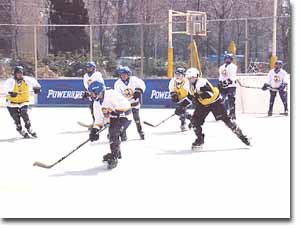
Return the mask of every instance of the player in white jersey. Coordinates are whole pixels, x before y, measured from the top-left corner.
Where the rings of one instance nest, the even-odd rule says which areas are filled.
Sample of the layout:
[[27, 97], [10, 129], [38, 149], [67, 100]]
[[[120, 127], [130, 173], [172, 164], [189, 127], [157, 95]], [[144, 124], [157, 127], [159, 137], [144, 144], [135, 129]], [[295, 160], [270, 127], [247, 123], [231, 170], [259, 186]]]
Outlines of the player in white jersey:
[[[37, 138], [37, 134], [32, 130], [31, 123], [28, 113], [28, 108], [30, 97], [30, 90], [32, 89], [36, 95], [41, 92], [41, 87], [37, 80], [31, 77], [23, 76], [24, 70], [23, 66], [16, 66], [14, 70], [14, 77], [7, 79], [4, 85], [5, 93], [7, 94], [6, 98], [7, 104], [7, 108], [11, 116], [14, 121], [16, 126], [16, 130], [25, 138], [29, 138], [29, 134], [30, 135]], [[21, 118], [23, 119], [25, 127], [27, 132], [22, 129]]]
[[[189, 114], [185, 109], [184, 113], [178, 113], [178, 107], [180, 107], [180, 103], [187, 97], [189, 90], [189, 82], [185, 77], [185, 69], [181, 67], [180, 67], [175, 70], [175, 72], [174, 77], [170, 80], [169, 85], [169, 90], [171, 98], [172, 101], [176, 103], [177, 107], [174, 113], [180, 117], [181, 125], [181, 131], [186, 131], [186, 125], [185, 120], [187, 119], [191, 120], [191, 114]], [[189, 127], [191, 127], [191, 124], [189, 124]]]
[[224, 62], [225, 62], [219, 69], [219, 84], [218, 86], [222, 96], [224, 103], [226, 109], [232, 119], [236, 119], [235, 108], [236, 85], [236, 79], [237, 67], [233, 62], [232, 64], [233, 59], [232, 54], [227, 53], [224, 58]]
[[190, 88], [188, 97], [181, 103], [183, 113], [185, 107], [191, 104], [192, 100], [195, 105], [195, 110], [192, 117], [193, 128], [196, 136], [197, 137], [195, 141], [192, 145], [192, 149], [195, 150], [201, 149], [201, 147], [204, 143], [204, 135], [202, 130], [202, 126], [204, 123], [206, 118], [210, 112], [212, 112], [216, 120], [222, 120], [243, 143], [250, 145], [248, 137], [243, 134], [241, 130], [237, 125], [234, 120], [231, 119], [226, 112], [224, 105], [221, 101], [220, 93], [218, 88], [214, 86], [205, 78], [201, 78], [198, 70], [194, 68], [191, 68], [186, 71], [186, 77], [190, 83]]
[[272, 116], [274, 103], [277, 92], [278, 90], [281, 99], [284, 106], [284, 115], [288, 115], [287, 91], [288, 79], [288, 75], [286, 71], [282, 69], [283, 62], [280, 60], [275, 61], [275, 65], [274, 69], [270, 70], [268, 74], [268, 82], [263, 85], [262, 89], [265, 90], [269, 89], [270, 91], [270, 100], [269, 105], [268, 116]]
[[90, 108], [93, 120], [94, 120], [93, 107], [93, 100], [90, 98], [89, 97], [90, 95], [89, 91], [88, 90], [89, 85], [93, 82], [96, 81], [103, 83], [105, 85], [102, 75], [99, 71], [96, 70], [96, 66], [95, 62], [91, 61], [86, 63], [86, 72], [83, 77], [83, 82], [85, 90], [85, 91], [82, 98], [84, 99], [89, 98], [89, 99], [90, 103], [89, 108]]
[[120, 144], [121, 144], [120, 137], [122, 131], [126, 131], [126, 128], [129, 126], [130, 122], [127, 118], [131, 111], [130, 103], [121, 95], [117, 92], [110, 89], [106, 91], [104, 84], [100, 82], [96, 81], [91, 83], [88, 89], [90, 93], [91, 97], [94, 101], [93, 105], [94, 107], [94, 112], [95, 120], [89, 136], [91, 141], [95, 141], [99, 139], [99, 130], [105, 126], [105, 125], [109, 124], [109, 137], [110, 147], [111, 153], [106, 154], [102, 160], [108, 163], [108, 168], [114, 168], [117, 164], [119, 159], [121, 159], [121, 155]]
[[[114, 85], [114, 89], [125, 97], [130, 102], [132, 110], [133, 118], [136, 124], [137, 130], [139, 134], [141, 139], [144, 140], [144, 132], [143, 132], [139, 114], [139, 111], [141, 103], [141, 99], [142, 95], [144, 92], [146, 87], [144, 81], [135, 76], [131, 76], [131, 70], [126, 66], [120, 66], [117, 71], [120, 77], [115, 83]], [[121, 136], [121, 140], [123, 141], [127, 140], [127, 138], [126, 131], [124, 131]]]

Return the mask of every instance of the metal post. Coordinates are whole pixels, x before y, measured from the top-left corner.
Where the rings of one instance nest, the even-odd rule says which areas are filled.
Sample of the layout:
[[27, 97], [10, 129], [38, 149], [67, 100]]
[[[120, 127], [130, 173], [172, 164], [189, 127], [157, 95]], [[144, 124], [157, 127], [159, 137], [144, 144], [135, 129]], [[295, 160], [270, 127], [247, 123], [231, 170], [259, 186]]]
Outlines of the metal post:
[[141, 35], [140, 39], [141, 39], [140, 43], [141, 47], [141, 70], [140, 77], [143, 78], [144, 76], [144, 30], [143, 23], [141, 23]]
[[38, 64], [37, 49], [37, 27], [38, 26], [34, 25], [34, 58], [35, 72], [35, 76], [36, 80], [38, 78], [38, 74], [37, 70]]
[[172, 36], [173, 32], [172, 31], [172, 18], [173, 12], [174, 11], [170, 10], [168, 12], [168, 73], [168, 77], [171, 78], [173, 77], [173, 57], [173, 51]]
[[245, 55], [244, 53], [245, 57], [245, 73], [249, 72], [248, 71], [248, 19], [245, 19]]
[[193, 43], [193, 30], [191, 30], [190, 37], [190, 67], [193, 67], [193, 45], [192, 47]]
[[276, 41], [277, 25], [277, 0], [274, 0], [274, 9], [273, 24], [273, 30], [272, 45], [272, 56], [276, 56]]
[[90, 42], [90, 61], [94, 60], [93, 59], [93, 32], [92, 25], [89, 26], [90, 32], [89, 30]]
[[270, 68], [272, 69], [274, 67], [276, 60], [277, 62], [276, 49], [276, 41], [277, 25], [277, 0], [274, 0], [274, 4], [273, 21], [273, 25], [272, 48], [272, 54], [270, 62]]

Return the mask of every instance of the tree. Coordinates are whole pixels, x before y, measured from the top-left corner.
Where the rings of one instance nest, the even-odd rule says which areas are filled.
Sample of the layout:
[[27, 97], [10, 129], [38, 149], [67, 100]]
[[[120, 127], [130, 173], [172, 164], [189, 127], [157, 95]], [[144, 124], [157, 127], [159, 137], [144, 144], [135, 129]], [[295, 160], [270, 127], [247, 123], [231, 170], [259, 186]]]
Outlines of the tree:
[[[50, 44], [50, 50], [54, 52], [55, 54], [59, 52], [72, 52], [80, 50], [88, 50], [89, 46], [89, 38], [87, 34], [84, 27], [73, 27], [50, 27], [50, 31], [48, 33]], [[83, 0], [51, 0], [50, 20], [50, 24], [89, 24], [88, 12], [84, 5]]]

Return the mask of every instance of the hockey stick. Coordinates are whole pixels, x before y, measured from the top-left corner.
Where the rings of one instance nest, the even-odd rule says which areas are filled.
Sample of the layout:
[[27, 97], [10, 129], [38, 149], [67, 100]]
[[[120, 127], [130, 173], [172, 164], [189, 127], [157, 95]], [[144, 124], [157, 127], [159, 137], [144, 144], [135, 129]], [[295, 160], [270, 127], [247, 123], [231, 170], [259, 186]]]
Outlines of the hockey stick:
[[88, 128], [92, 128], [93, 126], [93, 124], [87, 124], [80, 121], [77, 121], [77, 125], [78, 124], [83, 127]]
[[263, 89], [260, 87], [252, 86], [248, 86], [244, 85], [238, 80], [236, 80], [241, 87], [247, 88], [258, 89]]
[[[77, 147], [67, 154], [54, 163], [50, 165], [47, 165], [41, 162], [36, 161], [36, 162], [33, 163], [33, 166], [37, 166], [42, 168], [46, 168], [49, 169], [53, 167], [65, 159], [76, 151], [84, 145], [90, 141], [90, 139], [85, 140], [84, 142], [77, 146]], [[107, 128], [108, 127], [105, 127], [99, 131], [98, 134], [99, 134]]]
[[163, 120], [157, 124], [155, 125], [150, 123], [146, 121], [143, 121], [143, 123], [147, 125], [152, 127], [156, 127], [160, 125], [172, 117], [176, 115], [174, 112], [172, 115]]

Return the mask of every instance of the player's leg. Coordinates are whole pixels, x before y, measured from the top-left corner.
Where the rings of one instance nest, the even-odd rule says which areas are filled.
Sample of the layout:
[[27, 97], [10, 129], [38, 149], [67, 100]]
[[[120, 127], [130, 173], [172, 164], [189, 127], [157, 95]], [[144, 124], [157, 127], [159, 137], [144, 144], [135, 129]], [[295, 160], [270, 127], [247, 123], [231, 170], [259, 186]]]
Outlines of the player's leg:
[[23, 137], [27, 138], [29, 137], [28, 133], [23, 130], [22, 127], [21, 122], [20, 111], [18, 107], [7, 107], [8, 110], [10, 115], [14, 121], [15, 125], [16, 125], [16, 129]]
[[26, 128], [28, 133], [34, 137], [37, 137], [37, 135], [32, 128], [30, 118], [29, 120], [28, 109], [28, 105], [25, 105], [20, 108], [20, 115], [22, 118], [25, 124], [25, 128]]
[[139, 113], [139, 108], [132, 108], [133, 119], [134, 119], [137, 129], [137, 130], [139, 134], [141, 139], [144, 140], [144, 133], [142, 129], [140, 118]]
[[273, 111], [273, 107], [275, 99], [277, 92], [275, 91], [271, 91], [270, 89], [270, 100], [269, 105], [268, 116], [272, 116]]
[[288, 110], [287, 95], [287, 91], [281, 90], [280, 89], [279, 93], [281, 100], [284, 106], [284, 114], [287, 115], [288, 115]]
[[224, 107], [220, 100], [217, 101], [211, 105], [211, 110], [213, 113], [216, 119], [217, 120], [221, 120], [225, 123], [227, 127], [231, 129], [233, 133], [235, 133], [241, 141], [247, 145], [251, 145], [250, 144], [248, 137], [242, 133], [241, 129], [238, 127], [234, 120], [233, 120], [228, 116]]
[[229, 111], [229, 115], [231, 119], [236, 119], [235, 106], [235, 101], [236, 91], [236, 87], [229, 87], [228, 90], [228, 101]]
[[120, 146], [121, 142], [120, 140], [121, 126], [122, 128], [121, 122], [119, 118], [111, 118], [109, 128], [109, 138], [110, 148], [111, 152], [103, 156], [103, 161], [107, 162], [109, 166], [109, 168], [112, 168], [116, 166], [117, 164], [117, 159], [119, 158], [120, 160], [121, 156]]
[[196, 105], [196, 107], [192, 117], [192, 123], [194, 132], [197, 138], [196, 139], [192, 145], [192, 149], [196, 149], [201, 147], [204, 143], [204, 135], [202, 131], [202, 126], [204, 123], [206, 118], [210, 111], [209, 108], [205, 107], [201, 105]]

